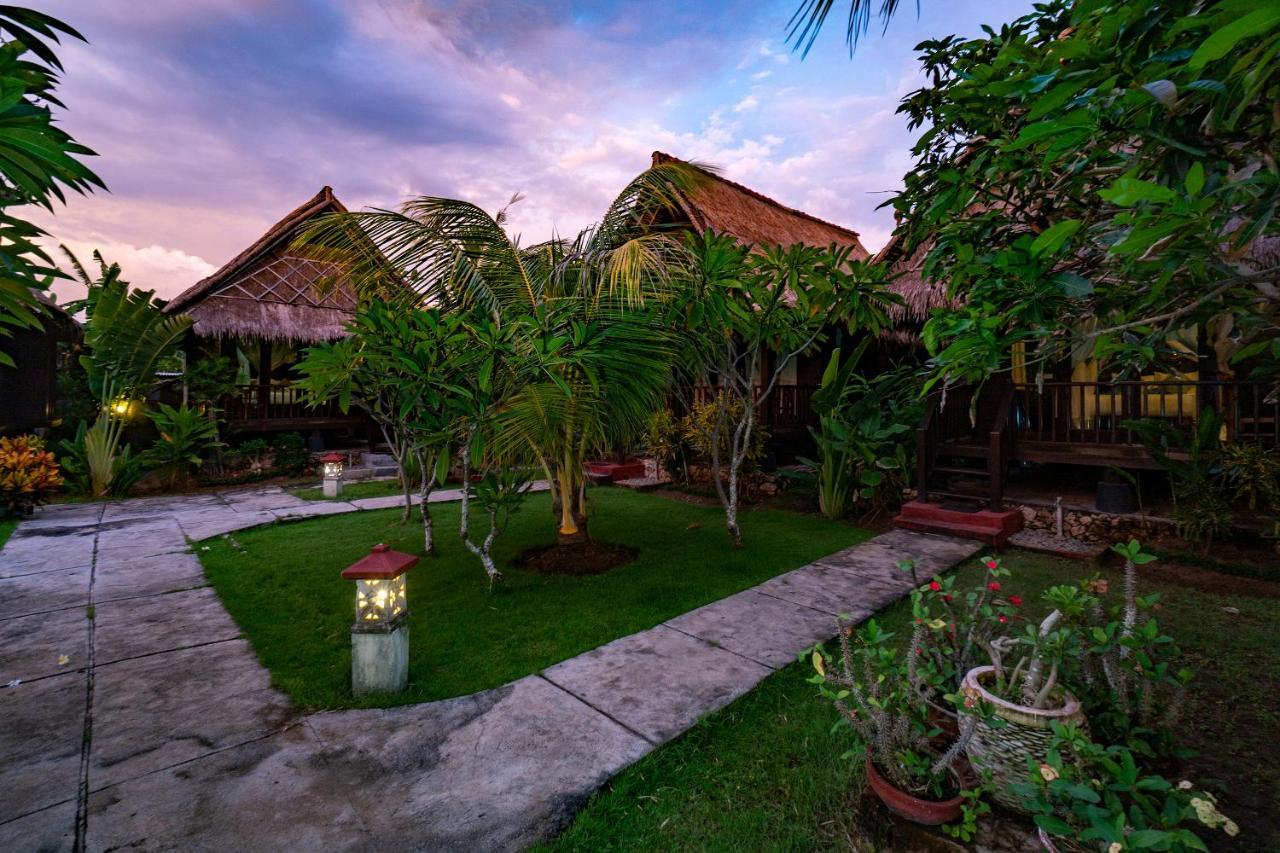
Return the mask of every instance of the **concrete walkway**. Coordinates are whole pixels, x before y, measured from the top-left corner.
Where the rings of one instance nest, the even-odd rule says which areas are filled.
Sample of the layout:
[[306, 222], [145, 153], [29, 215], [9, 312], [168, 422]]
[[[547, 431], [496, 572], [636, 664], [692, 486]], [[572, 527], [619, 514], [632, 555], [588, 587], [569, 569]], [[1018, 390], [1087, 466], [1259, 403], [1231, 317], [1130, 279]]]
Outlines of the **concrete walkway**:
[[398, 708], [301, 714], [276, 689], [204, 578], [189, 542], [272, 521], [396, 505], [397, 497], [341, 503], [305, 502], [276, 488], [248, 492], [49, 507], [21, 525], [0, 554], [0, 685], [0, 763], [0, 850], [504, 850], [521, 848], [558, 832], [592, 792], [623, 768], [744, 693], [814, 642], [833, 636], [835, 613], [864, 617], [908, 592], [909, 582], [894, 568], [896, 560], [914, 556], [926, 575], [949, 567], [981, 548], [977, 543], [898, 530], [496, 689], [465, 697]]

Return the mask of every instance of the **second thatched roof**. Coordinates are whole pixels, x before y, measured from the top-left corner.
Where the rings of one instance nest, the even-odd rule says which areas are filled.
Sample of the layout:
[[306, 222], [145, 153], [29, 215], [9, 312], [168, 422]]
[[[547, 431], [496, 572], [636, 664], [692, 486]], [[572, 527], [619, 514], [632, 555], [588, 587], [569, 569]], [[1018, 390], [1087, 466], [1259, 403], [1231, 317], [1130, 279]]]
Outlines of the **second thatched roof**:
[[336, 199], [331, 188], [326, 185], [311, 199], [284, 217], [252, 244], [214, 273], [174, 298], [165, 308], [166, 313], [192, 316], [195, 334], [202, 337], [240, 337], [288, 341], [305, 344], [342, 338], [357, 304], [356, 294], [343, 275], [341, 267], [328, 260], [322, 260], [292, 246], [293, 241], [305, 224], [317, 216], [348, 210]]
[[[745, 243], [786, 245], [799, 244], [822, 247], [834, 244], [850, 248], [852, 257], [858, 260], [867, 259], [870, 254], [861, 243], [857, 232], [823, 220], [802, 211], [788, 207], [747, 187], [706, 171], [707, 179], [690, 191], [680, 193], [681, 208], [690, 225], [698, 231], [709, 229], [735, 237]], [[654, 151], [651, 165], [686, 162], [660, 151]]]

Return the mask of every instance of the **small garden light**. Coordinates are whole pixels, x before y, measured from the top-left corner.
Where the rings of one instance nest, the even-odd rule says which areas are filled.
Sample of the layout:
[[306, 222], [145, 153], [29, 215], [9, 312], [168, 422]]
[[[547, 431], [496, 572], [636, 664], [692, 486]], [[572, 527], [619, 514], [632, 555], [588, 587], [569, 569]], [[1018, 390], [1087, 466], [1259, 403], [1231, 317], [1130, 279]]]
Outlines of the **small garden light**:
[[341, 496], [343, 489], [343, 481], [342, 477], [344, 466], [344, 459], [342, 455], [335, 452], [331, 452], [321, 458], [323, 481], [323, 495], [328, 498], [335, 498]]
[[365, 556], [342, 572], [342, 578], [357, 581], [355, 622], [352, 627], [352, 687], [354, 695], [361, 696], [371, 693], [398, 692], [407, 686], [408, 640], [406, 581], [405, 572], [419, 561], [417, 556], [392, 550], [385, 544], [378, 544]]

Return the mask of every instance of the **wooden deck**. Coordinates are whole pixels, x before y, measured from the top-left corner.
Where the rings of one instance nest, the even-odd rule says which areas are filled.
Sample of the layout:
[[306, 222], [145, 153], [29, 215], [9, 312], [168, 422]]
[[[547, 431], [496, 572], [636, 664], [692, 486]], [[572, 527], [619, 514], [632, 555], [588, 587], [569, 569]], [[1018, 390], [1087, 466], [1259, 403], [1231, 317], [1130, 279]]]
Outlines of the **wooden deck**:
[[242, 387], [234, 394], [223, 399], [222, 408], [229, 427], [244, 432], [308, 432], [312, 430], [354, 429], [365, 426], [366, 418], [362, 412], [354, 411], [343, 414], [334, 399], [313, 407], [309, 405], [301, 391], [294, 386], [277, 384], [268, 386], [251, 385]]
[[[1124, 382], [1048, 382], [1037, 384], [990, 383], [977, 392], [972, 386], [948, 389], [945, 404], [940, 391], [930, 395], [917, 435], [917, 489], [922, 502], [937, 497], [973, 500], [974, 495], [948, 491], [945, 478], [955, 474], [989, 481], [984, 498], [989, 508], [997, 511], [1003, 503], [1004, 483], [1010, 461], [1158, 471], [1160, 467], [1142, 443], [1133, 422], [1139, 420], [1159, 422], [1184, 432], [1194, 429], [1206, 408], [1221, 416], [1223, 440], [1280, 449], [1280, 401], [1269, 395], [1271, 389], [1262, 382], [1236, 381], [1144, 380]], [[1168, 455], [1176, 459], [1183, 455], [1173, 448]]]

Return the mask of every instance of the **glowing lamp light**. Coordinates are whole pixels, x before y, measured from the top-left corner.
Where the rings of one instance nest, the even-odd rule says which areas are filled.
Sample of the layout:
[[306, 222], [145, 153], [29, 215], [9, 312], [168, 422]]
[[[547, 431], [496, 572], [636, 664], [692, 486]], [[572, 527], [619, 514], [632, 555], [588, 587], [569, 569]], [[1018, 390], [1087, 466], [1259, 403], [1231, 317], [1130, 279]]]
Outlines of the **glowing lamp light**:
[[129, 418], [133, 412], [134, 402], [127, 398], [121, 397], [113, 400], [108, 403], [107, 408], [109, 415], [119, 420], [124, 420]]
[[374, 693], [398, 692], [407, 686], [408, 641], [406, 572], [419, 561], [417, 556], [392, 550], [385, 543], [373, 546], [370, 553], [343, 571], [342, 578], [356, 581], [355, 621], [352, 626], [352, 688], [356, 697]]
[[342, 455], [335, 452], [331, 452], [320, 458], [323, 477], [323, 495], [327, 498], [335, 498], [341, 496], [343, 489], [343, 481], [342, 477], [345, 460]]
[[342, 475], [344, 467], [344, 457], [336, 452], [332, 452], [321, 457], [322, 471], [324, 479], [340, 479]]

